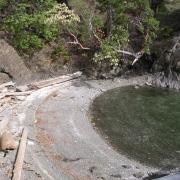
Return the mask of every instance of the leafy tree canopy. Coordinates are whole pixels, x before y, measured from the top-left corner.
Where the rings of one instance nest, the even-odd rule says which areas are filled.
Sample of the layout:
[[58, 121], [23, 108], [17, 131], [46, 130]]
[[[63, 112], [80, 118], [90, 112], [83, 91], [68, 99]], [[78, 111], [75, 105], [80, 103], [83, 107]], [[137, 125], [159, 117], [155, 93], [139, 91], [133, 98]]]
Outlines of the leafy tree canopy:
[[95, 62], [107, 62], [113, 65], [118, 65], [121, 59], [119, 52], [119, 50], [128, 50], [135, 51], [130, 47], [131, 37], [134, 32], [143, 39], [140, 51], [147, 52], [154, 38], [155, 40], [159, 22], [154, 18], [154, 14], [150, 7], [149, 0], [89, 0], [85, 1], [79, 0], [69, 0], [68, 3], [71, 8], [67, 7], [67, 5], [59, 3], [55, 0], [1, 0], [0, 6], [1, 16], [1, 29], [5, 31], [14, 46], [21, 51], [26, 53], [33, 52], [42, 48], [45, 43], [53, 41], [60, 35], [63, 36], [69, 34], [69, 40], [73, 41], [69, 44], [77, 45], [80, 49], [85, 46], [89, 47], [85, 49], [95, 50], [94, 59]]

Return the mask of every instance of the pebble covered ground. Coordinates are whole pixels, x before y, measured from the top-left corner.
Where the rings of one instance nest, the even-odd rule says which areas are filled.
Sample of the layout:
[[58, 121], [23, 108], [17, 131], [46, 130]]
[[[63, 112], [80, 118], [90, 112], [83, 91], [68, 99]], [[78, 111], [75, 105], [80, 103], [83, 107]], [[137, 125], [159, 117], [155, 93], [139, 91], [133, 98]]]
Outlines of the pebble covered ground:
[[[69, 179], [104, 179], [111, 180], [115, 179], [134, 180], [141, 179], [146, 176], [148, 172], [152, 172], [157, 169], [145, 166], [118, 153], [112, 149], [96, 131], [95, 131], [88, 115], [89, 108], [94, 98], [106, 90], [117, 87], [129, 85], [143, 85], [147, 79], [146, 77], [138, 77], [131, 79], [117, 79], [113, 81], [109, 80], [103, 81], [82, 81], [78, 79], [55, 85], [37, 90], [30, 95], [13, 109], [9, 126], [13, 134], [18, 138], [24, 126], [28, 127], [29, 131], [28, 136], [28, 141], [22, 175], [22, 179], [60, 179], [64, 180]], [[1, 164], [4, 164], [6, 170], [0, 169], [0, 173], [4, 175], [2, 180], [9, 179], [12, 172], [13, 158], [16, 151], [12, 151], [3, 158], [4, 153], [0, 153]], [[10, 171], [9, 176], [6, 175]]]

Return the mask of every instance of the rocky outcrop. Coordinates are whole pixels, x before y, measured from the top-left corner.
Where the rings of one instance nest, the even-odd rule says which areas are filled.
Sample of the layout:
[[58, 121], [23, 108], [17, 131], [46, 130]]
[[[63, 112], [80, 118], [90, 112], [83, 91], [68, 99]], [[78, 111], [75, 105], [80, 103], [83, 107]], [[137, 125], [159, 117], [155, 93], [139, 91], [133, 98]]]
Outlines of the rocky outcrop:
[[0, 75], [0, 84], [10, 81], [11, 81], [11, 79], [8, 74], [4, 73], [1, 72]]
[[14, 49], [14, 48], [10, 46], [7, 42], [1, 39], [0, 40], [0, 72], [1, 72], [0, 76], [1, 82], [3, 82], [10, 79], [14, 81], [19, 84], [22, 84], [30, 80], [31, 80], [32, 74], [30, 70], [26, 67], [22, 59], [17, 53]]
[[168, 88], [172, 89], [176, 89], [179, 90], [180, 88], [180, 37], [176, 37], [175, 40], [173, 48], [164, 52], [159, 62], [159, 65], [157, 66], [161, 67], [161, 72], [160, 72], [156, 74], [154, 80], [153, 78], [152, 84], [158, 87]]

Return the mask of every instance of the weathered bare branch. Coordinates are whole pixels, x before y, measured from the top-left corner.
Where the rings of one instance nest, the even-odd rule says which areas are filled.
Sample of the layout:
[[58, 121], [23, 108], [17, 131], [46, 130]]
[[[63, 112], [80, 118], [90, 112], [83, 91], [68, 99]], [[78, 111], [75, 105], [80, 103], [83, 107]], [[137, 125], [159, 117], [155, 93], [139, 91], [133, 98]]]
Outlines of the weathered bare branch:
[[116, 50], [117, 52], [128, 55], [136, 57], [136, 53], [132, 53], [128, 51], [122, 50], [118, 50], [120, 49]]
[[144, 52], [140, 51], [142, 52], [138, 52], [136, 55], [136, 58], [134, 60], [132, 64], [133, 65], [143, 56]]
[[133, 66], [140, 58], [141, 58], [144, 53], [144, 51], [141, 51], [137, 53], [133, 53], [128, 51], [117, 49], [119, 50], [115, 50], [119, 53], [120, 53], [128, 55], [135, 57], [135, 58], [132, 63]]
[[79, 45], [81, 49], [88, 50], [91, 48], [85, 47], [79, 42], [77, 38], [73, 33], [69, 32], [69, 33], [74, 39], [74, 41], [70, 42], [66, 42], [69, 44]]
[[170, 51], [173, 53], [175, 52], [178, 46], [180, 46], [180, 40], [177, 40], [173, 47]]

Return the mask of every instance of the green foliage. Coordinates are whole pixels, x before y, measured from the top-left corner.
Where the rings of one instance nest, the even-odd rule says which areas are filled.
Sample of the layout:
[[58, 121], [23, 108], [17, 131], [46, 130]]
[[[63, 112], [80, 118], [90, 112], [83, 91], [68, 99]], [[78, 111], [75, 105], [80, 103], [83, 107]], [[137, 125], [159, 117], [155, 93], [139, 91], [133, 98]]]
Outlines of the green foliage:
[[107, 62], [108, 60], [111, 65], [117, 65], [120, 60], [120, 56], [118, 53], [118, 49], [124, 49], [127, 47], [129, 39], [129, 34], [132, 32], [129, 32], [129, 25], [133, 22], [133, 18], [134, 18], [138, 19], [138, 23], [136, 25], [139, 30], [144, 38], [144, 42], [143, 47], [145, 52], [149, 51], [149, 48], [152, 42], [156, 37], [157, 31], [159, 27], [159, 22], [153, 17], [153, 13], [151, 9], [150, 10], [149, 0], [131, 0], [127, 1], [121, 0], [97, 0], [100, 4], [100, 6], [103, 11], [110, 7], [113, 9], [113, 26], [112, 30], [106, 39], [102, 41], [101, 46], [101, 51], [95, 54], [94, 60], [97, 62], [97, 61], [101, 61], [105, 60]]
[[163, 26], [165, 27], [160, 28], [158, 32], [158, 39], [163, 39], [166, 38], [164, 39], [169, 38], [171, 37], [173, 33], [173, 29], [172, 28], [168, 26]]
[[[31, 2], [26, 1], [22, 1], [13, 5], [15, 5], [15, 7], [11, 13], [4, 19], [3, 24], [4, 28], [8, 31], [12, 38], [12, 41], [16, 48], [25, 52], [31, 52], [37, 50], [41, 48], [43, 44], [43, 41], [49, 41], [53, 39], [56, 35], [58, 31], [57, 27], [56, 29], [52, 27], [45, 23], [44, 24], [45, 18], [45, 9], [44, 11], [40, 11], [32, 10], [34, 4], [29, 3]], [[45, 5], [47, 5], [46, 2]]]
[[70, 60], [70, 55], [68, 49], [63, 45], [61, 44], [57, 46], [54, 50], [51, 55], [51, 58], [56, 61], [59, 61], [60, 59], [61, 63], [65, 64], [66, 63]]
[[[71, 32], [76, 36], [78, 41], [84, 46], [91, 47], [96, 50], [94, 58], [94, 62], [105, 62], [117, 66], [121, 60], [121, 56], [117, 50], [127, 50], [130, 40], [129, 38], [132, 33], [131, 30], [132, 26], [136, 26], [140, 35], [144, 41], [142, 46], [146, 52], [149, 51], [149, 48], [153, 40], [156, 36], [159, 24], [157, 20], [153, 16], [152, 10], [150, 9], [149, 0], [130, 0], [126, 1], [122, 0], [91, 0], [87, 1], [81, 0], [70, 0], [68, 1], [71, 7], [71, 10], [64, 4], [58, 4], [56, 0], [0, 0], [0, 9], [5, 14], [2, 22], [1, 23], [1, 29], [5, 30], [13, 45], [23, 53], [32, 53], [42, 48], [44, 44], [53, 41], [58, 42], [60, 35], [63, 40], [73, 41], [73, 37], [68, 33]], [[52, 52], [52, 58], [56, 60], [60, 58], [67, 62], [69, 58], [68, 50], [64, 45], [60, 45]], [[111, 21], [108, 23], [108, 13], [111, 9]], [[9, 11], [5, 12], [7, 8]]]
[[142, 14], [141, 23], [143, 31], [144, 37], [144, 50], [147, 52], [151, 51], [149, 49], [149, 48], [152, 43], [153, 40], [157, 37], [157, 33], [159, 28], [159, 22], [154, 18], [154, 14], [150, 8], [149, 3], [148, 5], [147, 0], [143, 2], [146, 2], [144, 8], [144, 10]]
[[59, 4], [55, 5], [52, 9], [48, 11], [45, 15], [47, 18], [45, 21], [46, 23], [51, 24], [61, 23], [62, 25], [66, 25], [68, 26], [74, 23], [75, 22], [80, 22], [80, 19], [78, 15], [74, 14], [73, 10], [71, 10], [64, 4]]
[[[81, 0], [70, 0], [70, 5], [74, 10], [81, 18], [80, 23], [80, 27], [78, 23], [78, 26], [74, 26], [69, 29], [74, 32], [75, 32], [75, 34], [79, 35], [81, 39], [81, 42], [85, 42], [89, 41], [91, 34], [89, 26], [89, 21], [92, 15], [92, 10], [88, 5], [87, 1]], [[94, 6], [93, 4], [92, 6]]]
[[102, 62], [104, 62], [111, 65], [118, 66], [119, 60], [119, 56], [117, 52], [108, 44], [103, 43], [101, 47], [101, 51], [96, 53], [95, 53], [94, 57], [94, 61], [97, 63]]
[[121, 26], [117, 26], [112, 29], [112, 32], [109, 37], [102, 41], [101, 47], [101, 51], [96, 53], [94, 57], [94, 61], [96, 62], [105, 61], [106, 63], [110, 63], [110, 65], [114, 65], [117, 66], [119, 62], [119, 55], [118, 50], [127, 46], [128, 42], [128, 31]]
[[36, 48], [37, 49], [41, 49], [43, 44], [41, 38], [40, 39], [37, 35], [29, 34], [19, 34], [19, 36], [15, 36], [13, 40], [14, 41], [14, 45], [19, 49], [23, 50], [25, 52], [30, 52]]
[[10, 34], [12, 38], [12, 42], [19, 50], [27, 53], [31, 53], [42, 48], [43, 44], [51, 41], [55, 39], [58, 33], [62, 32], [62, 27], [69, 25], [74, 22], [79, 20], [77, 15], [73, 14], [73, 11], [69, 10], [68, 7], [63, 4], [57, 4], [55, 0], [42, 0], [40, 1], [36, 0], [32, 1], [24, 0], [19, 0], [18, 3], [14, 3], [14, 7], [11, 13], [7, 15], [3, 21], [3, 26], [5, 29]]
[[0, 10], [4, 8], [7, 4], [7, 0], [0, 0]]
[[92, 24], [95, 29], [97, 29], [101, 27], [103, 27], [103, 23], [102, 18], [98, 16], [94, 16], [93, 18], [92, 16]]

